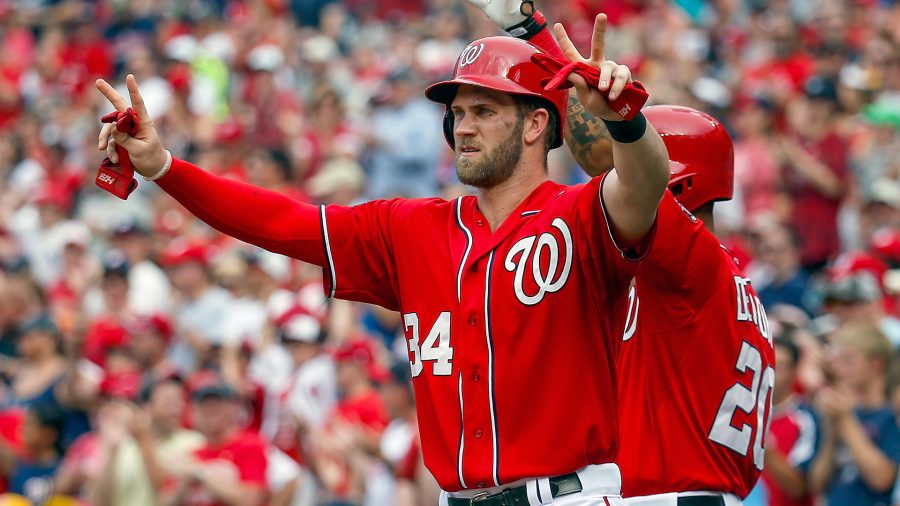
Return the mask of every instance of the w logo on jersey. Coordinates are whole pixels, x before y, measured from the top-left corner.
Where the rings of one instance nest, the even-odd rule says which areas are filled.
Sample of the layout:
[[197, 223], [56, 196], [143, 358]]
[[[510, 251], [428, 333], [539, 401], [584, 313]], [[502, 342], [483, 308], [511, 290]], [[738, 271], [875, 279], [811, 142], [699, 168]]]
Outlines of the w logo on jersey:
[[[563, 218], [556, 217], [551, 224], [560, 232], [564, 245], [562, 267], [560, 272], [560, 245], [556, 234], [548, 232], [522, 238], [513, 245], [506, 257], [504, 265], [507, 271], [511, 272], [515, 271], [514, 290], [519, 301], [530, 306], [538, 304], [547, 293], [554, 293], [560, 290], [567, 282], [571, 267], [573, 253], [571, 233]], [[533, 282], [525, 280], [526, 265], [532, 266], [530, 270]], [[549, 258], [544, 262], [545, 249]]]

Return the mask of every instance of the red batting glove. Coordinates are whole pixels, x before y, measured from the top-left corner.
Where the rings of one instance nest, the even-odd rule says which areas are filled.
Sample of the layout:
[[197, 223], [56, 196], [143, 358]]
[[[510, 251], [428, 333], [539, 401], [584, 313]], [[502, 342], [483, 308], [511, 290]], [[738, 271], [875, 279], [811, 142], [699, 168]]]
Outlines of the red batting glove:
[[[568, 88], [573, 85], [567, 81], [568, 76], [574, 72], [583, 78], [588, 86], [599, 87], [600, 69], [581, 62], [568, 62], [543, 53], [534, 53], [531, 58], [533, 62], [545, 70], [554, 74], [547, 82], [543, 83], [546, 90], [556, 90]], [[625, 85], [620, 96], [611, 101], [607, 98], [607, 102], [612, 110], [627, 121], [632, 120], [639, 112], [650, 96], [641, 83], [637, 81]]]
[[[134, 177], [134, 170], [127, 152], [122, 146], [117, 145], [116, 149], [120, 163], [114, 164], [107, 156], [100, 164], [95, 182], [97, 186], [111, 193], [124, 200], [135, 190], [138, 184]], [[101, 117], [101, 123], [115, 123], [118, 131], [134, 136], [137, 132], [139, 123], [137, 115], [133, 108], [128, 108], [124, 113], [116, 111]]]

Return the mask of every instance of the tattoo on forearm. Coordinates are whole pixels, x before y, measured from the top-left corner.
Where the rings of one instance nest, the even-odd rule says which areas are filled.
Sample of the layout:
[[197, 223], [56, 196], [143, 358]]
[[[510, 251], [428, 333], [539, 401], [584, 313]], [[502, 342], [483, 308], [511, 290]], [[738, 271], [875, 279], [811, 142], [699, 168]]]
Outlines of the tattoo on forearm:
[[603, 122], [588, 112], [576, 97], [570, 95], [569, 100], [565, 133], [565, 141], [578, 164], [590, 175], [598, 175], [612, 169], [612, 162], [611, 139]]

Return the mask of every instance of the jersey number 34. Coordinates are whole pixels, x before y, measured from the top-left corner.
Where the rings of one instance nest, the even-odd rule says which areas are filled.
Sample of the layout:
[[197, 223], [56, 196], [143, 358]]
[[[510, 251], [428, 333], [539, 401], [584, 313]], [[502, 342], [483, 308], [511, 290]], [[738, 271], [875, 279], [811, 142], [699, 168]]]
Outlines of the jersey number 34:
[[408, 313], [403, 315], [405, 329], [411, 330], [408, 345], [409, 351], [414, 355], [411, 364], [411, 371], [412, 377], [417, 377], [422, 373], [425, 361], [433, 361], [433, 376], [449, 376], [452, 372], [453, 349], [450, 345], [451, 312], [441, 312], [420, 347], [420, 332], [419, 319], [417, 313]]
[[[749, 369], [754, 373], [750, 390], [740, 383], [736, 383], [726, 391], [717, 413], [709, 435], [710, 439], [744, 456], [748, 455], [752, 436], [753, 442], [753, 460], [756, 468], [762, 471], [764, 458], [764, 440], [770, 419], [768, 415], [771, 407], [771, 396], [774, 386], [774, 368], [770, 366], [763, 369], [762, 354], [745, 340], [742, 345], [736, 365], [738, 372], [745, 373]], [[751, 422], [755, 418], [755, 429], [745, 422], [738, 430], [732, 423], [737, 408], [751, 416]]]

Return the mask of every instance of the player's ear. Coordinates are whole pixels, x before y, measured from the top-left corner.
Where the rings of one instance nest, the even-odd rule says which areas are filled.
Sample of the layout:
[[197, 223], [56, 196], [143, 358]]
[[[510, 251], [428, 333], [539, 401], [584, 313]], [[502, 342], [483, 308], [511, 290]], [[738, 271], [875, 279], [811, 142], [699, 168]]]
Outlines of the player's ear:
[[548, 134], [549, 120], [549, 113], [546, 108], [539, 107], [525, 114], [523, 128], [523, 132], [524, 142], [529, 145], [541, 142], [544, 142], [543, 137]]

